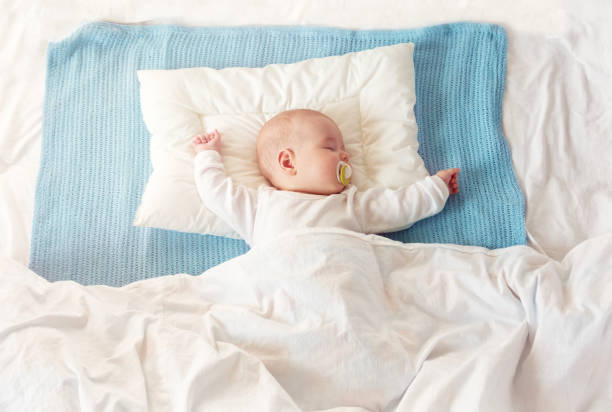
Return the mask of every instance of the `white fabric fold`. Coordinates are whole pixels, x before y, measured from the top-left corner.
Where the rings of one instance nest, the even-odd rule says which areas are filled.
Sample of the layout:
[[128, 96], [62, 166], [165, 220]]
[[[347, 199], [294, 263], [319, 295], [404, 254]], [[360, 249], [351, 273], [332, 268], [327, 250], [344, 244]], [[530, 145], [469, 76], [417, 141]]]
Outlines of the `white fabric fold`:
[[576, 246], [562, 262], [556, 262], [524, 246], [496, 250], [448, 245], [404, 244], [373, 235], [365, 235], [343, 230], [305, 230], [281, 236], [199, 276], [177, 275], [145, 280], [120, 288], [97, 286], [84, 287], [72, 282], [49, 283], [12, 261], [0, 262], [5, 286], [0, 291], [4, 309], [0, 315], [1, 410], [36, 410], [42, 401], [51, 410], [67, 409], [186, 410], [325, 410], [343, 406], [379, 410], [581, 410], [602, 411], [610, 409], [609, 389], [612, 384], [612, 332], [609, 327], [612, 316], [611, 256], [612, 234]]

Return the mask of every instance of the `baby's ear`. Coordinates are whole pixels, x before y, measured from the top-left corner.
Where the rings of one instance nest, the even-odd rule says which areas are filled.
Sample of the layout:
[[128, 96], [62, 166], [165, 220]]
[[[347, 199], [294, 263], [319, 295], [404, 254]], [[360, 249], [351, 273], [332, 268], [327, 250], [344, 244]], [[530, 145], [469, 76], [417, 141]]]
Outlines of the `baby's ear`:
[[280, 167], [282, 171], [290, 175], [294, 175], [298, 172], [295, 168], [295, 156], [294, 152], [290, 149], [282, 149], [278, 154], [277, 160]]

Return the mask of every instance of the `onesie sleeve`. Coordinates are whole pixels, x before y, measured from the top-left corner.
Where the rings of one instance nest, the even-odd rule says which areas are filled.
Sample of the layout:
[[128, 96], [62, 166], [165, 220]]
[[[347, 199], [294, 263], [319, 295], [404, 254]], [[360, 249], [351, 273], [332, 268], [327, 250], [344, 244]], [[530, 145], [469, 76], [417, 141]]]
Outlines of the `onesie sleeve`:
[[374, 188], [355, 193], [355, 212], [365, 233], [380, 233], [396, 231], [406, 229], [419, 220], [435, 215], [442, 210], [449, 196], [448, 188], [442, 179], [436, 176], [430, 176], [407, 187], [397, 189], [381, 188]]
[[223, 220], [250, 245], [252, 240], [257, 201], [257, 192], [250, 188], [236, 184], [226, 175], [220, 154], [214, 150], [206, 150], [197, 154], [194, 160], [194, 177], [198, 192], [204, 205]]

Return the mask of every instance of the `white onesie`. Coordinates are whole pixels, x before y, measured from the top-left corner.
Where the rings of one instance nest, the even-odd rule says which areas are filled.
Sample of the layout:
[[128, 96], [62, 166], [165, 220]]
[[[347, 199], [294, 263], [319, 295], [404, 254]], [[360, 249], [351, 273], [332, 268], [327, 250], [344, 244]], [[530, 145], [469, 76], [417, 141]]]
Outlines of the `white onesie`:
[[336, 227], [364, 233], [378, 233], [395, 231], [407, 228], [417, 221], [435, 214], [442, 210], [449, 195], [447, 185], [437, 176], [430, 176], [408, 187], [396, 189], [374, 188], [358, 192], [355, 186], [350, 185], [341, 193], [329, 195], [319, 195], [280, 190], [264, 185], [260, 186], [258, 190], [235, 184], [225, 173], [221, 157], [218, 152], [211, 150], [199, 152], [195, 158], [195, 180], [199, 194], [205, 206], [231, 226], [251, 247], [267, 240], [278, 237], [281, 233], [298, 229], [316, 227]]

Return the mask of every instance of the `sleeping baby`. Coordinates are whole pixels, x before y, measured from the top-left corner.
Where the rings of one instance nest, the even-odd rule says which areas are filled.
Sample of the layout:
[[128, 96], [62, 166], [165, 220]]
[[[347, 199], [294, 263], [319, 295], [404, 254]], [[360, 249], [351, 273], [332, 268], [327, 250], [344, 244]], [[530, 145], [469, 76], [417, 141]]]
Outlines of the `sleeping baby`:
[[261, 185], [257, 190], [235, 184], [225, 173], [221, 157], [221, 135], [217, 130], [192, 137], [192, 144], [195, 151], [195, 181], [204, 205], [227, 223], [252, 247], [285, 232], [303, 228], [324, 227], [336, 227], [364, 233], [376, 233], [403, 230], [419, 220], [434, 215], [442, 210], [449, 195], [458, 192], [458, 168], [443, 170], [411, 185], [399, 189], [373, 188], [362, 191], [350, 184], [351, 168], [350, 159], [345, 149], [341, 132], [335, 122], [324, 114], [313, 110], [297, 109], [280, 113], [266, 122], [259, 133], [256, 144], [258, 164], [261, 172], [272, 186]]

